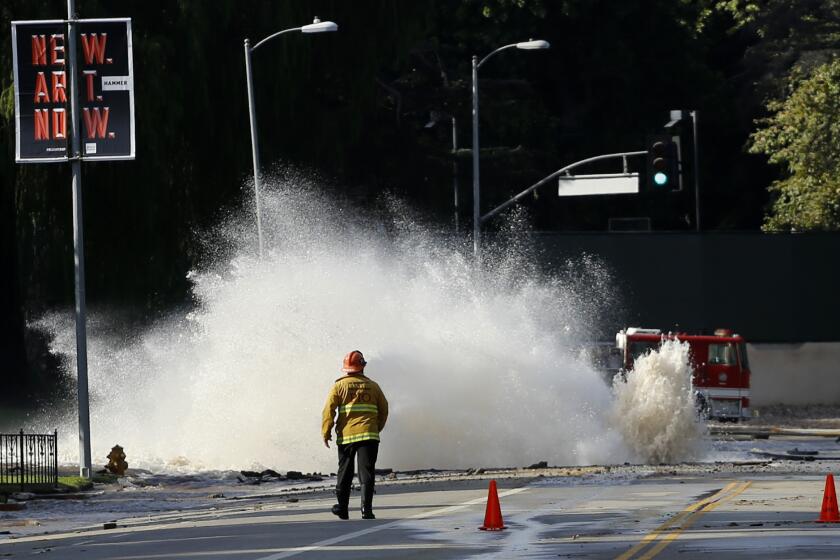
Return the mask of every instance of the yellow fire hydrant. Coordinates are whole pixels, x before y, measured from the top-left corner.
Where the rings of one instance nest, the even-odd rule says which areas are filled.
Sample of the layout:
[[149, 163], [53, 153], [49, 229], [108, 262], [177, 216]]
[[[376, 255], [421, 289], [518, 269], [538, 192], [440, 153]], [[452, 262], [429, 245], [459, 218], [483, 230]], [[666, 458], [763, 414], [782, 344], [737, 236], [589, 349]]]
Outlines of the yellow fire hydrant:
[[120, 445], [115, 445], [107, 456], [110, 462], [106, 465], [106, 469], [117, 476], [124, 476], [129, 464], [125, 461], [126, 455]]

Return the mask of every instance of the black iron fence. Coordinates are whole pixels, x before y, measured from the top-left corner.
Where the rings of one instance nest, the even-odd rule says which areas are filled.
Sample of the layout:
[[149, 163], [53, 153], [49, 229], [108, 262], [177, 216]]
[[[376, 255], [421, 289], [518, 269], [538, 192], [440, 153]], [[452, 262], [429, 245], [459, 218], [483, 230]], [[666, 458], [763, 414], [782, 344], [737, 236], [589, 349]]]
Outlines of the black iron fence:
[[53, 487], [57, 485], [58, 481], [57, 431], [52, 434], [25, 434], [22, 429], [19, 434], [0, 434], [0, 490], [22, 490], [39, 487]]

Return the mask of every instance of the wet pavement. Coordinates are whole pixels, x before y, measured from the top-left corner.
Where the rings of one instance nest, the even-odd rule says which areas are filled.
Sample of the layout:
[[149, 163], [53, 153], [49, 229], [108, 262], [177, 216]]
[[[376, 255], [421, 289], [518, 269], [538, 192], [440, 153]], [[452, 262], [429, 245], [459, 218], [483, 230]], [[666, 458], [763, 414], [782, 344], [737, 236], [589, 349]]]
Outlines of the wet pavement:
[[552, 477], [499, 479], [499, 493], [506, 530], [492, 533], [477, 530], [483, 521], [487, 492], [487, 481], [467, 480], [383, 487], [376, 500], [377, 521], [362, 521], [354, 510], [349, 521], [341, 522], [327, 512], [332, 500], [323, 496], [304, 497], [293, 504], [278, 498], [211, 509], [119, 520], [117, 528], [24, 537], [0, 542], [0, 556], [15, 558], [47, 553], [62, 560], [89, 559], [136, 560], [166, 558], [277, 560], [284, 558], [612, 558], [623, 560], [653, 558], [765, 558], [840, 558], [840, 525], [817, 524], [825, 477], [813, 475], [771, 475], [750, 476], [723, 474], [694, 476], [657, 476], [619, 481], [600, 476], [587, 481]]
[[[627, 465], [510, 470], [416, 474], [379, 482], [376, 504], [377, 521], [362, 521], [357, 510], [358, 493], [354, 493], [350, 521], [340, 521], [330, 514], [329, 479], [310, 487], [267, 486], [245, 489], [216, 482], [203, 485], [196, 479], [180, 486], [159, 478], [154, 486], [132, 485], [110, 490], [86, 500], [67, 503], [31, 503], [25, 512], [0, 516], [0, 553], [0, 557], [20, 558], [43, 554], [63, 560], [90, 559], [148, 560], [161, 558], [275, 560], [283, 558], [400, 558], [592, 558], [597, 559], [840, 558], [840, 524], [817, 524], [827, 472], [840, 473], [840, 463], [833, 461], [748, 460], [752, 448], [781, 454], [793, 449], [815, 451], [824, 456], [836, 455], [837, 443], [826, 439], [781, 438], [768, 441], [729, 440], [715, 443], [721, 458], [741, 459], [735, 462], [648, 466]], [[481, 532], [490, 477], [497, 480], [506, 531]], [[26, 520], [43, 522], [39, 527], [14, 525]], [[116, 520], [116, 529], [102, 529], [105, 520]]]

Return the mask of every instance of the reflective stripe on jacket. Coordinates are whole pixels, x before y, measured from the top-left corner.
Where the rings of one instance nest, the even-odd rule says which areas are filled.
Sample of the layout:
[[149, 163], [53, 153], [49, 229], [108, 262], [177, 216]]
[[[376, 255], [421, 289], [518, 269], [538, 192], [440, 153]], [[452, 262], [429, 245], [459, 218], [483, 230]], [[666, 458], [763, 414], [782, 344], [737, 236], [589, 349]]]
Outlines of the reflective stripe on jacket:
[[335, 426], [337, 444], [345, 444], [368, 440], [379, 440], [379, 432], [384, 428], [388, 415], [388, 403], [378, 384], [361, 374], [349, 374], [337, 379], [328, 397], [323, 411], [322, 432], [323, 439], [329, 439], [331, 430]]

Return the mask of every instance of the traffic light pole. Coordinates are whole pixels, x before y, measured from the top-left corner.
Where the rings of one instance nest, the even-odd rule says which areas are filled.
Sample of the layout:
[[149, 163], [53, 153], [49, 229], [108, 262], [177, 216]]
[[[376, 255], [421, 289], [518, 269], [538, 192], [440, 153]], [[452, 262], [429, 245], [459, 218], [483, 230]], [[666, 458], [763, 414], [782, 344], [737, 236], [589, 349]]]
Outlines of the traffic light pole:
[[700, 201], [699, 162], [699, 144], [698, 121], [698, 113], [695, 109], [689, 112], [692, 119], [693, 143], [693, 168], [694, 176], [695, 198], [695, 217], [696, 231], [701, 232], [700, 211]]

